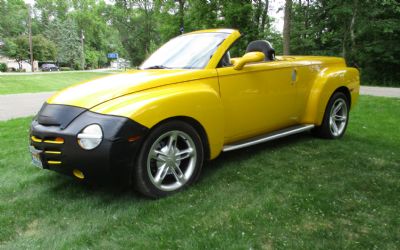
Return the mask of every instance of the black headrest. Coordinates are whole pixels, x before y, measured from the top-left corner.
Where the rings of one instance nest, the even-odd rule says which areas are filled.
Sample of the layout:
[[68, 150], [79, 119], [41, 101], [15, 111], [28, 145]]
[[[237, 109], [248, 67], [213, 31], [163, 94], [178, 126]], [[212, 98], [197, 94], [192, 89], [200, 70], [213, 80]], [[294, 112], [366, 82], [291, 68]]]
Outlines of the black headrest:
[[246, 53], [249, 52], [261, 52], [265, 54], [265, 61], [271, 61], [275, 60], [275, 50], [274, 50], [269, 42], [264, 40], [256, 40], [258, 41], [254, 41], [250, 42], [248, 46], [247, 45]]

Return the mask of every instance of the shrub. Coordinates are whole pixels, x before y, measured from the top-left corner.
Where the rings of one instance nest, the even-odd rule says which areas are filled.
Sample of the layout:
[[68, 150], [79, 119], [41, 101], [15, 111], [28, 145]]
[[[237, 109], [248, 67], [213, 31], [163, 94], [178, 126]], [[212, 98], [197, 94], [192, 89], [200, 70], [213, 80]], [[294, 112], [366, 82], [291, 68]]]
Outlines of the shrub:
[[60, 67], [60, 71], [70, 71], [73, 70], [69, 67]]
[[0, 72], [7, 72], [7, 65], [4, 63], [0, 63]]

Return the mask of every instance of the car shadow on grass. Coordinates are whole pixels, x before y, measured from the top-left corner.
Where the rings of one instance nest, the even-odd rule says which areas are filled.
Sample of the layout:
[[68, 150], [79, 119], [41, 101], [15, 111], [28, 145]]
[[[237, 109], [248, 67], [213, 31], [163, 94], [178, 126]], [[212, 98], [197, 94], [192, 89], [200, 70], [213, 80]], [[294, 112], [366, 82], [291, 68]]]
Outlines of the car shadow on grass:
[[[132, 185], [122, 185], [114, 182], [106, 183], [88, 182], [76, 180], [72, 177], [61, 175], [57, 173], [46, 173], [46, 182], [51, 183], [46, 191], [53, 193], [54, 196], [62, 195], [64, 199], [74, 200], [89, 197], [97, 197], [110, 202], [115, 202], [119, 200], [124, 200], [128, 198], [135, 202], [150, 200], [136, 192]], [[279, 150], [283, 148], [314, 140], [310, 133], [302, 133], [277, 140], [268, 142], [237, 150], [229, 152], [222, 153], [215, 160], [205, 162], [200, 178], [198, 183], [188, 188], [189, 189], [172, 196], [185, 195], [188, 190], [197, 188], [202, 185], [205, 185], [204, 181], [216, 174], [223, 169], [232, 163], [244, 161], [248, 159], [272, 150]]]
[[69, 199], [73, 200], [90, 197], [100, 197], [109, 200], [110, 202], [115, 201], [129, 197], [134, 200], [146, 200], [146, 198], [142, 196], [134, 190], [132, 186], [117, 184], [119, 183], [100, 183], [92, 181], [81, 181], [69, 176], [60, 175], [59, 173], [51, 173], [51, 176], [47, 177], [52, 185], [49, 187], [48, 192], [52, 192], [54, 196], [62, 195], [64, 199]]
[[230, 163], [248, 160], [246, 159], [252, 158], [270, 151], [276, 150], [283, 149], [290, 146], [294, 146], [303, 143], [308, 142], [316, 139], [308, 132], [293, 135], [275, 140], [267, 142], [244, 148], [232, 151], [227, 152], [223, 152], [215, 159], [206, 163], [203, 168], [201, 178], [207, 178], [212, 175], [216, 173], [218, 169], [223, 168]]

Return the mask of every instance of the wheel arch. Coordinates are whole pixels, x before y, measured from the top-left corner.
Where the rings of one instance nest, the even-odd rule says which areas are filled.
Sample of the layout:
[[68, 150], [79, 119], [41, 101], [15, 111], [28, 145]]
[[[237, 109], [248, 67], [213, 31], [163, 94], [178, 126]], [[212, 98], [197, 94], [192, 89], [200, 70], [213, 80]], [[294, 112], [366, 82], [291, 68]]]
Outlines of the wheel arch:
[[203, 138], [207, 138], [207, 150], [209, 151], [208, 158], [211, 159], [216, 158], [222, 150], [224, 139], [224, 123], [223, 106], [219, 95], [217, 82], [215, 78], [210, 78], [183, 83], [170, 85], [147, 90], [111, 100], [103, 104], [96, 107], [91, 111], [101, 113], [126, 117], [135, 121], [150, 129], [165, 121], [172, 119], [180, 119], [188, 123], [197, 129]]
[[335, 67], [322, 70], [315, 80], [310, 90], [310, 94], [307, 103], [306, 111], [301, 119], [301, 123], [308, 124], [314, 124], [318, 126], [321, 125], [326, 108], [330, 98], [337, 91], [343, 92], [348, 98], [350, 107], [354, 106], [358, 98], [359, 90], [359, 73], [357, 69], [345, 67]]
[[346, 95], [348, 101], [349, 107], [350, 109], [351, 107], [352, 99], [350, 91], [347, 87], [343, 86], [342, 86], [338, 88], [331, 94], [331, 96], [335, 94], [337, 92], [341, 92]]
[[203, 144], [204, 156], [205, 160], [209, 160], [211, 158], [210, 151], [210, 146], [208, 136], [206, 131], [202, 124], [194, 118], [186, 116], [177, 116], [173, 117], [170, 117], [159, 122], [152, 127], [151, 130], [164, 124], [171, 121], [180, 121], [188, 124], [194, 128], [199, 135], [202, 143]]

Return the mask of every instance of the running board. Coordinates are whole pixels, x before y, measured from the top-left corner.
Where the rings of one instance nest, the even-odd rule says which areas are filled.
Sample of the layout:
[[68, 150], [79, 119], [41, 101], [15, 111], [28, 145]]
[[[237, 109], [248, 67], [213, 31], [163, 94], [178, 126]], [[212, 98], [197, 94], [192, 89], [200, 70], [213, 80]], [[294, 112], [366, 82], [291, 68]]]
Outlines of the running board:
[[312, 124], [307, 124], [305, 125], [300, 125], [291, 127], [281, 130], [276, 131], [271, 133], [256, 137], [238, 142], [234, 144], [224, 146], [222, 151], [225, 152], [243, 148], [270, 141], [280, 138], [299, 133], [312, 129], [315, 126]]

